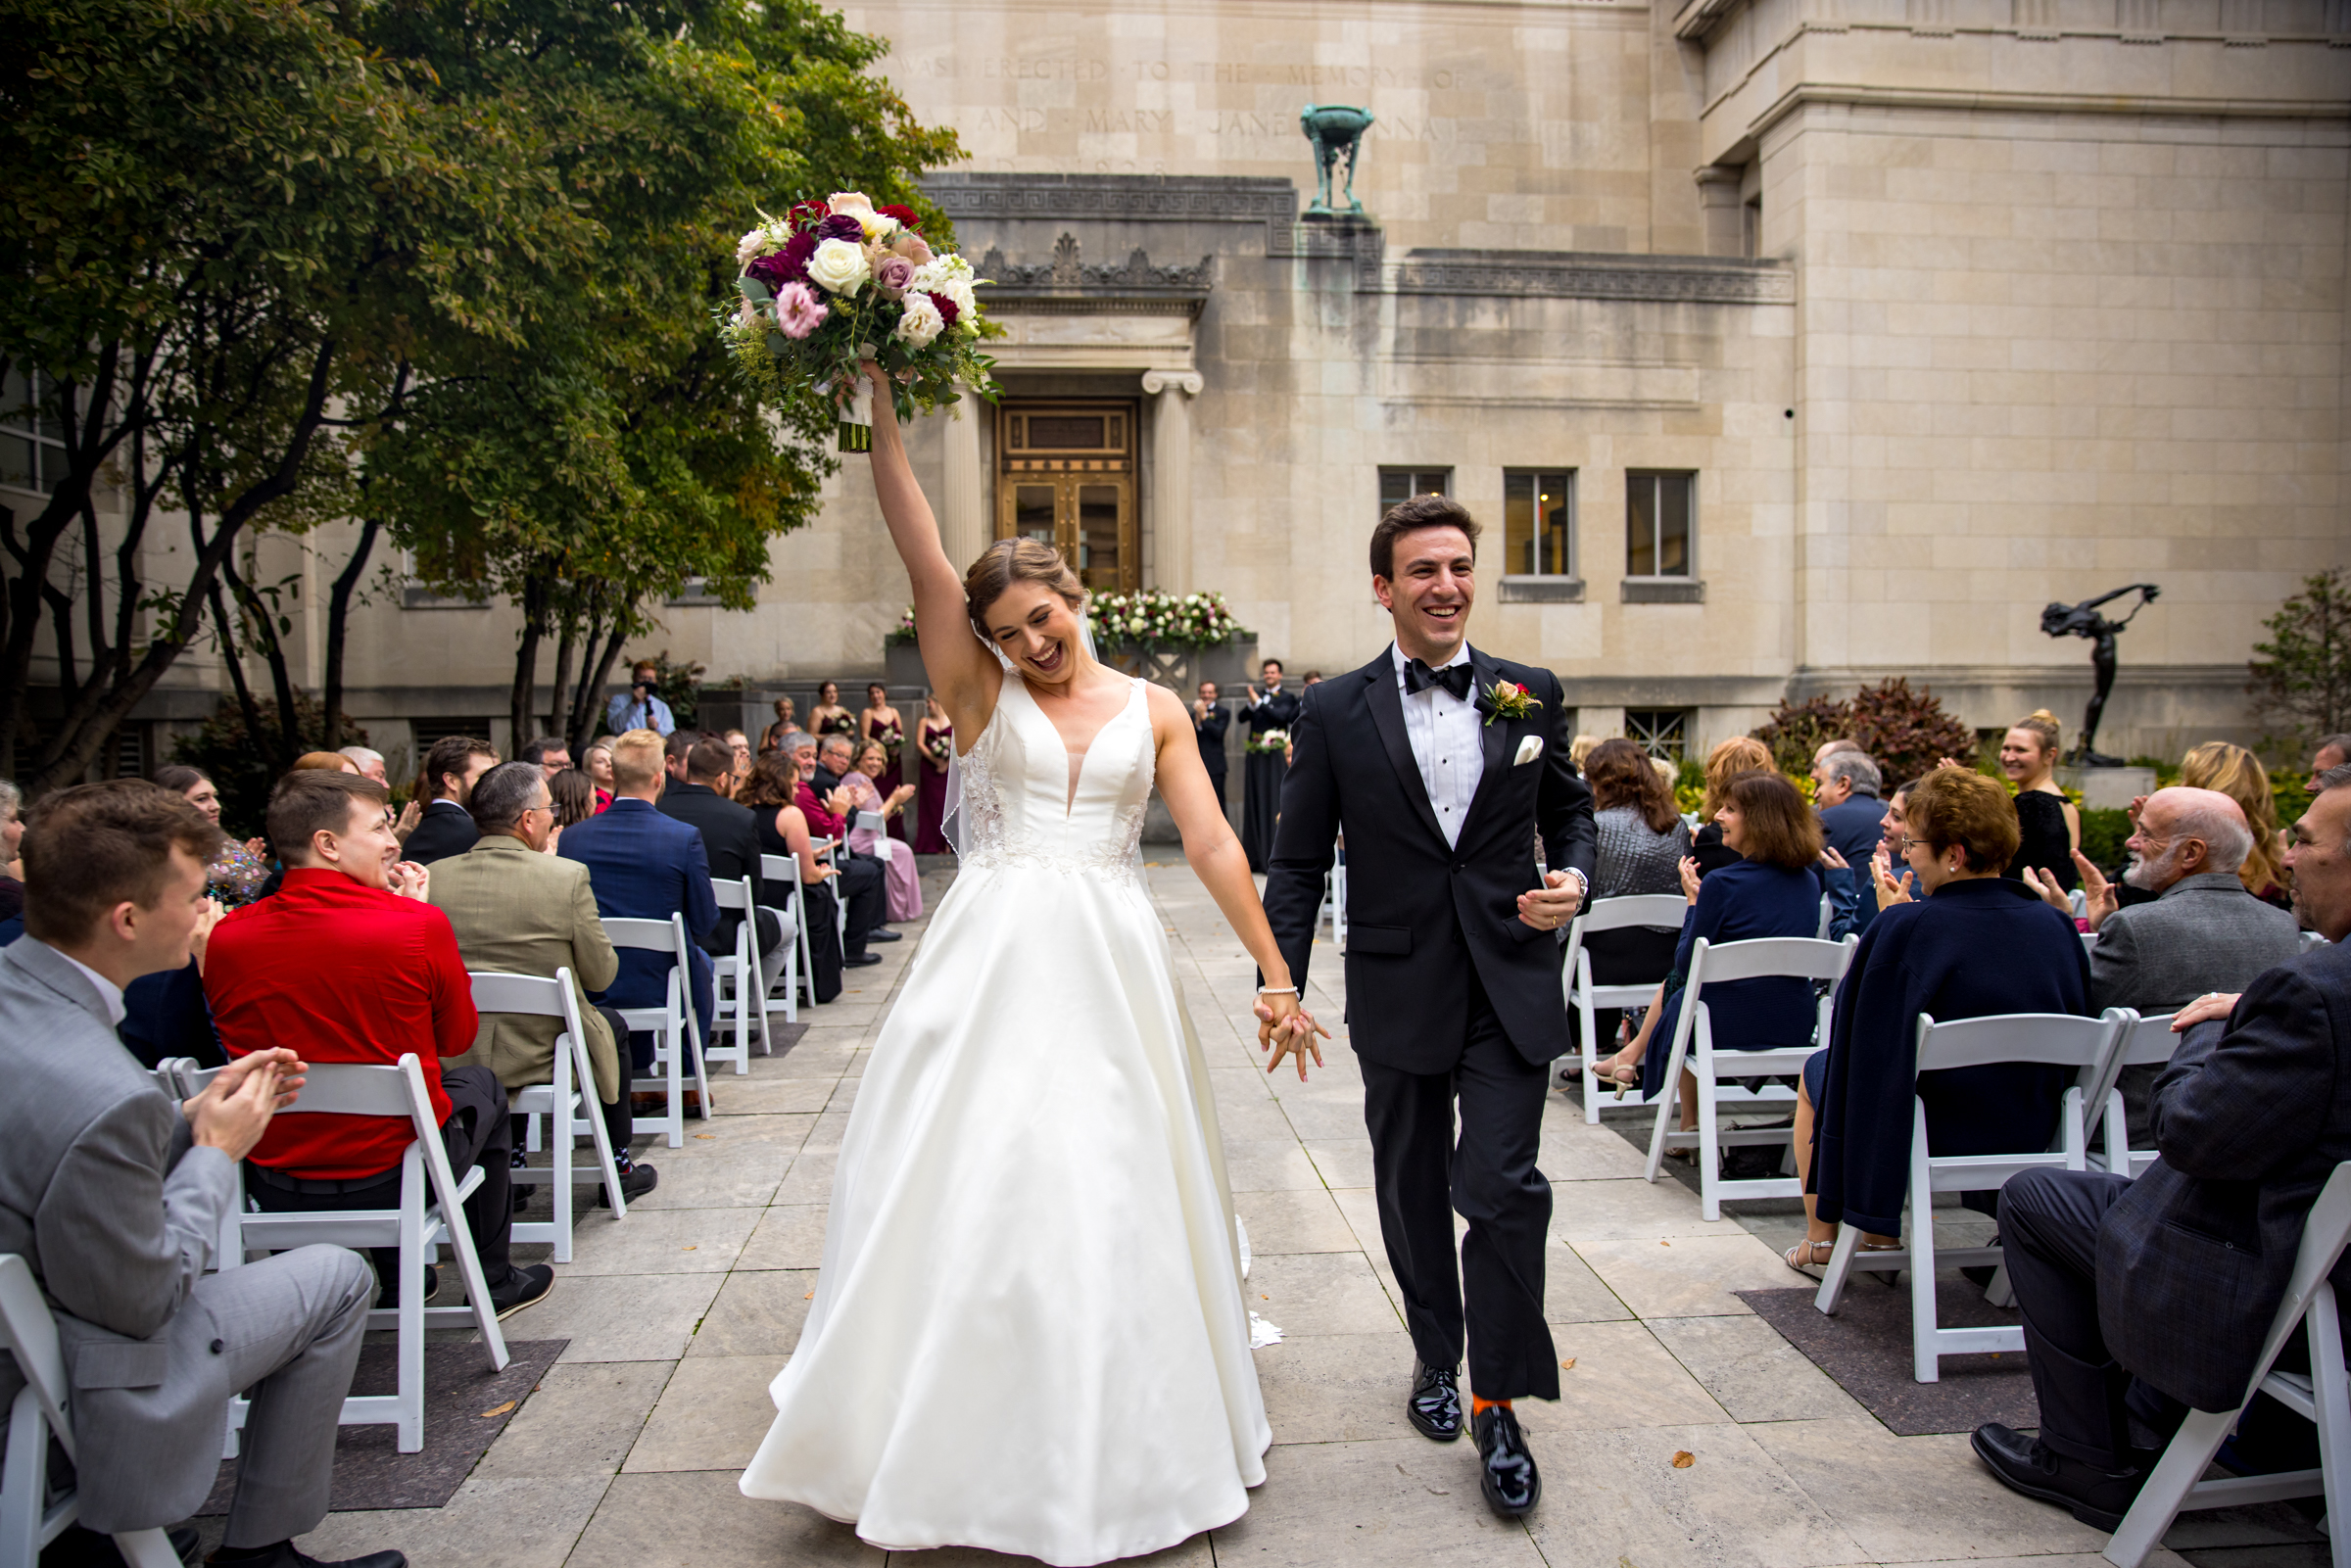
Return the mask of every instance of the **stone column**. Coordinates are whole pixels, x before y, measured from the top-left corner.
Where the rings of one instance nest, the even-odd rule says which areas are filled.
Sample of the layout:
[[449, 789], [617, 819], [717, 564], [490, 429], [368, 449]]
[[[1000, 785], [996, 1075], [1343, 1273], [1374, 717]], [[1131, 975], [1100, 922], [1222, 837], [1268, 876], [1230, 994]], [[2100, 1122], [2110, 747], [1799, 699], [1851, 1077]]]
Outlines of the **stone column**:
[[951, 564], [961, 573], [984, 550], [992, 535], [985, 514], [985, 492], [982, 467], [981, 421], [985, 417], [984, 406], [968, 387], [958, 387], [962, 400], [951, 406], [943, 429], [944, 458], [938, 523], [942, 545]]
[[1142, 376], [1142, 391], [1155, 399], [1152, 500], [1156, 588], [1177, 595], [1192, 592], [1190, 485], [1191, 428], [1189, 401], [1203, 390], [1205, 380], [1198, 372], [1154, 370]]
[[1707, 255], [1715, 257], [1739, 257], [1745, 254], [1744, 215], [1740, 200], [1744, 169], [1735, 166], [1707, 166], [1694, 171], [1699, 189]]

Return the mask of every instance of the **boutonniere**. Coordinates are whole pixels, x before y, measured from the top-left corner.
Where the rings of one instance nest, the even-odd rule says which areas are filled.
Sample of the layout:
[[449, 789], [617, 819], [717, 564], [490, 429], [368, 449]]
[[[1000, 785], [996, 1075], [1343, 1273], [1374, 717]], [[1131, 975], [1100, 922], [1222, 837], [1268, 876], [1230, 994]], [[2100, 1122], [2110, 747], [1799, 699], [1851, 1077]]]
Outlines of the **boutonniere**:
[[1513, 720], [1531, 717], [1534, 711], [1544, 705], [1525, 687], [1498, 678], [1477, 701], [1476, 709], [1486, 715], [1485, 723], [1488, 728], [1497, 718]]

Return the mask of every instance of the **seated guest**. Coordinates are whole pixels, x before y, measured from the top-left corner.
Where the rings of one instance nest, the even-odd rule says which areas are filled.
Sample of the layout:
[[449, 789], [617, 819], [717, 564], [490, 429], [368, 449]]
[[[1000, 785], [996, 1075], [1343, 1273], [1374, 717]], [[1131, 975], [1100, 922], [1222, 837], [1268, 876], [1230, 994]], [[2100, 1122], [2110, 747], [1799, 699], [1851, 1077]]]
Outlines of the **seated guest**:
[[[203, 978], [217, 1029], [231, 1060], [294, 1039], [312, 1063], [396, 1064], [405, 1053], [417, 1057], [455, 1173], [479, 1164], [485, 1177], [464, 1209], [494, 1307], [503, 1317], [544, 1299], [552, 1285], [552, 1267], [510, 1263], [510, 1144], [506, 1091], [489, 1067], [443, 1067], [473, 1046], [478, 1024], [467, 974], [446, 917], [426, 901], [429, 872], [400, 858], [384, 788], [356, 774], [298, 769], [279, 782], [268, 805], [268, 835], [287, 871], [279, 892], [221, 919], [209, 939]], [[408, 1117], [302, 1117], [273, 1125], [250, 1157], [249, 1200], [261, 1212], [391, 1209], [399, 1204], [402, 1159], [413, 1135]], [[374, 1250], [382, 1307], [397, 1305], [397, 1247]]]
[[[759, 901], [761, 844], [752, 810], [731, 798], [737, 753], [721, 740], [702, 739], [688, 754], [688, 780], [665, 787], [658, 808], [663, 814], [696, 829], [702, 836], [710, 878], [724, 882], [748, 878], [754, 885], [754, 945], [763, 958], [761, 981], [770, 981], [783, 963], [780, 925]], [[732, 956], [743, 916], [725, 909], [708, 936], [701, 940], [702, 950], [714, 956]]]
[[[1916, 1073], [1916, 1027], [1921, 1013], [1943, 1022], [2013, 1013], [2088, 1014], [2087, 961], [2073, 924], [2002, 873], [2018, 850], [2017, 817], [2003, 786], [1959, 766], [1931, 772], [1911, 789], [1906, 804], [1906, 856], [1924, 899], [1884, 909], [1865, 933], [1838, 993], [1831, 1041], [1807, 1062], [1799, 1089], [1794, 1147], [1805, 1189], [1809, 1240], [1789, 1250], [1785, 1259], [1799, 1270], [1827, 1263], [1841, 1222], [1861, 1226], [1863, 1248], [1895, 1246], [1907, 1185], [1913, 1095], [1925, 1103], [1931, 1148], [1940, 1156], [2044, 1150], [2055, 1133], [2062, 1094], [2075, 1075], [2066, 1069], [2008, 1063]], [[1991, 1195], [1964, 1194], [1962, 1201], [1982, 1208]]]
[[733, 784], [739, 785], [748, 775], [753, 756], [752, 750], [745, 732], [739, 729], [729, 729], [723, 733], [723, 738], [733, 752], [734, 764], [730, 771], [730, 777]]
[[[782, 748], [759, 758], [738, 798], [752, 812], [762, 854], [794, 858], [798, 861], [808, 942], [811, 994], [819, 1004], [834, 1001], [842, 989], [841, 948], [836, 925], [834, 884], [838, 871], [816, 860], [805, 815], [794, 802], [798, 786], [797, 768], [792, 751]], [[777, 909], [791, 908], [792, 883], [764, 879], [758, 892], [761, 906]]]
[[[1881, 841], [1873, 850], [1867, 865], [1872, 883], [1872, 915], [1895, 903], [1911, 901], [1915, 879], [1904, 860], [1905, 809], [1907, 798], [1916, 785], [1916, 780], [1898, 786], [1888, 799], [1881, 823]], [[1898, 880], [1895, 878], [1893, 868], [1897, 865], [1903, 868]]]
[[2313, 795], [2319, 792], [2319, 777], [2325, 773], [2351, 762], [2351, 734], [2336, 734], [2324, 736], [2315, 745], [2306, 783], [2306, 790]]
[[[720, 921], [701, 833], [656, 809], [665, 785], [662, 737], [647, 729], [617, 736], [611, 743], [616, 796], [608, 810], [565, 832], [557, 852], [564, 858], [586, 865], [600, 917], [667, 920], [683, 914], [688, 936], [696, 944], [708, 937]], [[619, 953], [619, 977], [594, 1000], [617, 1009], [663, 1007], [674, 959], [665, 953], [630, 948]], [[690, 944], [688, 994], [699, 1034], [707, 1038], [714, 1012], [714, 976], [706, 952]], [[639, 1032], [630, 1040], [634, 1074], [643, 1075], [652, 1067], [654, 1043], [650, 1032]], [[688, 1090], [688, 1109], [699, 1110], [698, 1093]], [[694, 1061], [691, 1051], [680, 1060], [690, 1074]]]
[[1718, 819], [1730, 782], [1743, 774], [1776, 772], [1769, 748], [1750, 736], [1737, 736], [1718, 743], [1709, 753], [1703, 770], [1705, 791], [1698, 816], [1701, 826], [1694, 834], [1691, 854], [1702, 879], [1715, 871], [1738, 864], [1743, 857], [1723, 842], [1723, 830]]
[[[849, 800], [838, 774], [819, 765], [819, 742], [803, 734], [796, 737], [793, 754], [799, 778], [794, 800], [815, 838], [834, 842], [833, 860], [840, 878], [836, 895], [847, 903], [842, 963], [851, 969], [881, 962], [868, 948], [870, 941], [895, 941], [900, 934], [883, 929], [887, 910], [883, 872], [878, 862], [854, 854], [845, 841]], [[845, 768], [848, 741], [844, 736], [829, 737], [828, 745]]]
[[[819, 744], [818, 785], [839, 824], [838, 836], [841, 846], [835, 856], [843, 874], [842, 885], [849, 903], [848, 911], [852, 951], [859, 941], [893, 942], [901, 939], [901, 933], [887, 929], [887, 878], [879, 861], [856, 849], [849, 837], [849, 822], [856, 809], [855, 798], [846, 782], [853, 769], [854, 742], [844, 734], [826, 736]], [[869, 904], [862, 899], [869, 886], [874, 894]], [[868, 921], [860, 932], [859, 921]]]
[[[1879, 797], [1883, 780], [1876, 763], [1850, 743], [1816, 762], [1811, 772], [1816, 785], [1814, 802], [1827, 843], [1847, 866], [1857, 869], [1865, 867], [1881, 840], [1885, 808]], [[1875, 910], [1872, 901], [1862, 900], [1854, 929], [1864, 928]]]
[[2290, 904], [2282, 859], [2284, 844], [2278, 828], [2277, 808], [2266, 769], [2250, 750], [2225, 741], [2210, 741], [2191, 748], [2183, 758], [2180, 781], [2182, 786], [2208, 788], [2227, 795], [2238, 805], [2254, 837], [2253, 845], [2238, 872], [2240, 881], [2255, 897], [2282, 908]]
[[[1671, 788], [1639, 745], [1623, 737], [1595, 742], [1582, 763], [1594, 799], [1598, 854], [1591, 892], [1594, 899], [1680, 893], [1679, 864], [1689, 853], [1691, 832], [1676, 811]], [[1588, 933], [1582, 940], [1597, 984], [1638, 982], [1672, 969], [1680, 935], [1678, 926], [1623, 927]], [[1598, 1042], [1615, 1043], [1621, 1012], [1612, 1009], [1595, 1013]]]
[[608, 807], [613, 796], [609, 737], [591, 741], [584, 756], [584, 767], [595, 789], [596, 803], [593, 814], [600, 814]]
[[777, 749], [784, 735], [796, 729], [793, 700], [789, 696], [779, 696], [773, 702], [775, 721], [764, 728], [757, 748], [761, 756]]
[[[0, 1250], [25, 1260], [54, 1314], [76, 1432], [78, 1520], [91, 1532], [166, 1529], [193, 1515], [215, 1484], [229, 1400], [250, 1391], [252, 1402], [219, 1562], [299, 1568], [314, 1562], [292, 1545], [326, 1514], [339, 1417], [357, 1363], [373, 1290], [363, 1260], [342, 1247], [307, 1246], [244, 1266], [207, 1274], [221, 1222], [234, 1200], [237, 1163], [273, 1131], [272, 1113], [295, 1102], [306, 1067], [289, 1048], [264, 1049], [229, 1067], [199, 1097], [174, 1105], [114, 1040], [123, 988], [142, 974], [178, 972], [190, 961], [190, 937], [207, 915], [206, 873], [220, 844], [220, 832], [175, 792], [139, 780], [120, 780], [54, 792], [37, 806], [26, 851], [27, 936], [0, 952], [0, 1066], [11, 1088], [0, 1114]], [[0, 1356], [0, 1401], [12, 1402], [25, 1384], [11, 1358]], [[384, 1550], [357, 1560], [366, 1568], [405, 1568], [402, 1553]]]
[[[587, 998], [614, 981], [620, 962], [602, 927], [585, 866], [542, 852], [552, 832], [552, 788], [540, 764], [520, 760], [491, 769], [475, 785], [469, 806], [482, 835], [470, 851], [438, 863], [430, 878], [429, 900], [447, 916], [466, 970], [542, 976], [570, 969], [595, 1082], [579, 1086], [599, 1104], [628, 1200], [653, 1189], [657, 1179], [653, 1166], [631, 1163], [633, 1120], [615, 1041], [625, 1027]], [[553, 1082], [552, 1058], [562, 1023], [558, 1018], [501, 1015], [482, 1019], [471, 1048], [456, 1065], [488, 1068], [508, 1090]]]
[[631, 685], [625, 692], [616, 693], [607, 701], [606, 727], [617, 735], [640, 729], [651, 730], [661, 736], [668, 736], [676, 728], [671, 708], [655, 693], [658, 682], [658, 667], [648, 662], [640, 662], [631, 668]]
[[440, 738], [428, 749], [416, 791], [426, 799], [420, 820], [404, 844], [405, 859], [423, 865], [469, 850], [479, 835], [465, 807], [474, 782], [498, 762], [498, 756], [485, 739], [456, 736]]
[[382, 753], [365, 746], [350, 745], [339, 748], [338, 754], [346, 758], [360, 775], [389, 788], [386, 761]]
[[[2075, 854], [2087, 899], [2087, 923], [2100, 938], [2090, 950], [2090, 1008], [2130, 1007], [2146, 1017], [2171, 1014], [2204, 993], [2242, 991], [2255, 976], [2294, 958], [2302, 946], [2295, 917], [2250, 896], [2236, 873], [2254, 843], [2240, 808], [2229, 796], [2207, 789], [2170, 787], [2147, 796], [2127, 847], [2133, 857], [2123, 881], [2158, 897], [2119, 909], [2112, 886], [2086, 856]], [[2147, 1146], [2147, 1094], [2161, 1069], [2147, 1066], [2125, 1068], [2121, 1080], [2135, 1147]], [[2024, 879], [2063, 914], [2072, 913], [2064, 895], [2028, 869]]]
[[572, 767], [568, 743], [559, 736], [541, 736], [527, 742], [519, 751], [516, 760], [530, 762], [540, 766], [549, 779]]
[[360, 774], [357, 763], [339, 751], [310, 751], [296, 758], [291, 771], [320, 771], [338, 773]]
[[[889, 763], [887, 747], [879, 740], [868, 740], [857, 748], [853, 765], [842, 781], [854, 813], [877, 812], [887, 820], [897, 818], [917, 793], [917, 784], [901, 784], [885, 793], [882, 787]], [[918, 872], [911, 853], [902, 847], [884, 863], [887, 920], [893, 922], [920, 919], [923, 910]], [[882, 833], [871, 828], [849, 828], [849, 845], [860, 857], [875, 856]]]
[[[2151, 1124], [2162, 1159], [2134, 1181], [2099, 1171], [2036, 1170], [2011, 1179], [2001, 1191], [2000, 1219], [2008, 1275], [2022, 1316], [2040, 1421], [2037, 1439], [1993, 1423], [1976, 1429], [1972, 1447], [1997, 1479], [2017, 1492], [2066, 1507], [2079, 1521], [2112, 1532], [2130, 1506], [2181, 1406], [2220, 1412], [2237, 1408], [2288, 1282], [2309, 1212], [2335, 1165], [2351, 1157], [2351, 1115], [2341, 1089], [2351, 1065], [2351, 767], [2323, 774], [2285, 858], [2298, 914], [2331, 942], [2264, 973], [2239, 994], [2201, 998], [2177, 1018], [2184, 1037], [2151, 1091]], [[2234, 1438], [2235, 1466], [2251, 1470], [2317, 1466], [2308, 1425], [2258, 1400]], [[2305, 1456], [2263, 1452], [2295, 1426]]]
[[555, 853], [561, 830], [598, 814], [600, 808], [596, 790], [589, 775], [577, 769], [565, 769], [548, 780], [554, 818], [553, 827], [544, 847], [547, 853]]
[[[1654, 1096], [1662, 1086], [1696, 940], [1723, 943], [1771, 937], [1812, 937], [1817, 935], [1820, 889], [1813, 869], [1822, 848], [1819, 824], [1796, 787], [1776, 772], [1743, 774], [1729, 781], [1716, 822], [1725, 844], [1742, 858], [1701, 881], [1694, 860], [1682, 860], [1678, 874], [1688, 904], [1670, 974], [1634, 1039], [1617, 1056], [1596, 1065], [1594, 1072], [1605, 1079], [1629, 1085], [1638, 1067], [1645, 1096]], [[1704, 995], [1716, 1050], [1799, 1049], [1812, 1042], [1817, 1021], [1812, 984], [1796, 977], [1763, 977], [1709, 986]], [[1680, 1126], [1697, 1126], [1696, 1081], [1684, 1072]]]

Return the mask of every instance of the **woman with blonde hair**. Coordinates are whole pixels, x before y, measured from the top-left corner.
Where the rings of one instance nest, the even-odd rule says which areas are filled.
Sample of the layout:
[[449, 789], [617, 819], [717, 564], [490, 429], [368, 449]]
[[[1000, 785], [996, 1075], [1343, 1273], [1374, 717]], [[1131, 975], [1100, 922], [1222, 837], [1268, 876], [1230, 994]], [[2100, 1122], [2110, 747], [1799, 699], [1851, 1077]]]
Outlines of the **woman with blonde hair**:
[[1718, 820], [1732, 782], [1748, 774], [1777, 772], [1770, 750], [1759, 740], [1744, 736], [1720, 741], [1709, 751], [1704, 767], [1704, 795], [1698, 814], [1701, 826], [1693, 839], [1691, 853], [1701, 879], [1720, 869], [1735, 865], [1745, 858], [1738, 850], [1724, 843], [1724, 832]]
[[2247, 890], [2263, 900], [2284, 907], [2288, 904], [2278, 821], [2270, 781], [2263, 764], [2247, 748], [2215, 739], [2190, 748], [2183, 759], [2180, 783], [2183, 786], [2212, 789], [2227, 795], [2239, 805], [2254, 835], [2254, 845], [2237, 872]]
[[2004, 735], [1998, 752], [1999, 766], [2015, 789], [2014, 803], [2021, 842], [2003, 876], [2020, 880], [2026, 868], [2032, 868], [2043, 880], [2069, 892], [2080, 882], [2073, 857], [2081, 842], [2081, 818], [2052, 777], [2060, 752], [2061, 728], [2053, 714], [2043, 708], [2011, 726]]

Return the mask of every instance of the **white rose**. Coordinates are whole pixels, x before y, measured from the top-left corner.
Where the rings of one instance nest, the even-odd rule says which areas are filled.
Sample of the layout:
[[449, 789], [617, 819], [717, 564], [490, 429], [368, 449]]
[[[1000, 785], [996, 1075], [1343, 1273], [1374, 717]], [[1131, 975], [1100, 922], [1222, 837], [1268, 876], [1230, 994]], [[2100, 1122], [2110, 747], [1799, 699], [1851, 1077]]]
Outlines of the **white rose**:
[[870, 278], [870, 269], [863, 247], [843, 239], [826, 239], [819, 244], [808, 261], [809, 279], [834, 294], [853, 296]]
[[893, 334], [896, 339], [917, 350], [928, 348], [945, 328], [945, 318], [926, 294], [913, 293], [906, 296], [904, 312]]
[[978, 304], [971, 283], [961, 279], [950, 279], [935, 291], [956, 306], [958, 312], [958, 330], [976, 334], [980, 320]]
[[740, 240], [735, 253], [739, 266], [745, 265], [761, 252], [767, 238], [765, 227], [759, 227], [746, 232]]

